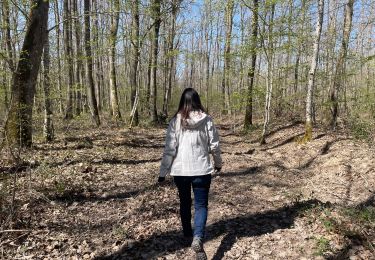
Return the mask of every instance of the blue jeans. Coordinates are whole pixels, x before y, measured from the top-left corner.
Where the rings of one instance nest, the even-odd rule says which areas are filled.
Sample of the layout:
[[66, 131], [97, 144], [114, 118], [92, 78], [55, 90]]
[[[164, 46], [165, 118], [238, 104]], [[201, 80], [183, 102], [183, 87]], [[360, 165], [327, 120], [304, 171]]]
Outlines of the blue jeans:
[[[207, 219], [208, 208], [208, 195], [211, 182], [211, 175], [204, 175], [202, 176], [175, 176], [174, 181], [178, 189], [179, 196], [180, 202], [180, 214], [183, 230], [184, 236], [189, 236], [193, 235], [204, 239], [205, 232], [205, 228]], [[194, 206], [195, 210], [194, 221], [194, 233], [192, 232], [191, 219], [191, 206], [192, 202], [191, 195], [191, 187], [193, 188], [194, 198]]]

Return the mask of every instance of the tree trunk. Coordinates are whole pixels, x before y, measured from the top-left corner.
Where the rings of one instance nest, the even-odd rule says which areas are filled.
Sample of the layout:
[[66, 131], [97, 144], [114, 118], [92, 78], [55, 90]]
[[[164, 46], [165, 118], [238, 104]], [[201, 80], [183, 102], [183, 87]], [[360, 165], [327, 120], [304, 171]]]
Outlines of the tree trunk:
[[81, 39], [81, 26], [77, 0], [74, 0], [73, 3], [74, 25], [75, 29], [76, 51], [75, 84], [75, 91], [76, 95], [75, 104], [75, 111], [76, 115], [80, 115], [82, 111], [82, 83], [83, 85], [82, 78], [82, 66], [83, 68], [82, 60]]
[[[212, 45], [212, 36], [213, 32], [212, 25], [212, 5], [211, 1], [206, 1], [205, 3], [206, 11], [205, 32], [205, 41], [206, 49], [205, 53], [206, 63], [205, 74], [206, 78], [205, 82], [206, 86], [205, 92], [206, 90], [206, 102], [205, 107], [208, 112], [209, 108], [210, 90], [212, 86], [210, 78], [210, 64], [211, 58], [210, 60]], [[209, 30], [211, 26], [211, 30], [209, 32]]]
[[[299, 106], [300, 101], [298, 98], [298, 91], [300, 75], [301, 56], [303, 53], [303, 43], [301, 40], [297, 39], [298, 46], [297, 47], [297, 51], [294, 69], [293, 93], [292, 109], [294, 115], [300, 111]], [[299, 25], [298, 28], [298, 34], [304, 35], [305, 26], [306, 22], [306, 0], [302, 0], [301, 3], [301, 11], [302, 20]]]
[[3, 25], [5, 30], [4, 33], [4, 39], [6, 44], [7, 60], [8, 66], [13, 74], [15, 69], [14, 64], [14, 59], [12, 43], [11, 37], [10, 24], [9, 1], [8, 3], [9, 0], [3, 0], [3, 5], [2, 3], [3, 10], [3, 14], [2, 12], [3, 18]]
[[85, 36], [85, 41], [86, 63], [86, 73], [88, 88], [88, 97], [90, 105], [90, 109], [92, 117], [96, 125], [99, 126], [100, 124], [100, 120], [98, 111], [97, 102], [95, 95], [95, 88], [93, 80], [92, 71], [93, 68], [92, 63], [91, 45], [90, 38], [90, 0], [84, 0], [84, 10], [85, 18], [84, 16]]
[[[333, 86], [334, 76], [335, 72], [335, 51], [337, 35], [337, 26], [336, 26], [338, 10], [338, 5], [337, 0], [329, 0], [329, 8], [328, 6], [329, 15], [327, 33], [330, 37], [327, 37], [326, 58], [327, 59], [326, 64], [326, 84], [328, 93], [327, 93], [325, 98], [323, 98], [322, 102], [326, 102], [326, 98], [329, 100], [330, 99], [329, 94]], [[325, 93], [324, 89], [322, 94]]]
[[151, 87], [151, 91], [152, 103], [151, 107], [152, 115], [152, 121], [156, 123], [157, 121], [158, 123], [157, 104], [157, 70], [158, 60], [159, 38], [159, 33], [161, 22], [161, 0], [153, 0], [152, 3], [152, 14], [154, 25], [154, 29], [152, 49], [152, 64]]
[[138, 109], [139, 95], [138, 72], [138, 67], [140, 52], [140, 28], [139, 5], [139, 0], [132, 0], [132, 42], [131, 46], [133, 59], [132, 57], [131, 76], [131, 101], [132, 109], [130, 121], [130, 126], [131, 128], [134, 121], [134, 125], [139, 125], [139, 116]]
[[67, 97], [66, 104], [65, 119], [69, 120], [73, 118], [73, 71], [72, 48], [72, 43], [71, 28], [72, 30], [71, 21], [71, 12], [70, 7], [69, 0], [64, 0], [64, 9], [63, 14], [64, 26], [63, 31], [64, 29], [64, 36], [65, 58], [65, 67], [68, 71]]
[[119, 106], [117, 86], [116, 77], [116, 47], [118, 27], [120, 14], [120, 0], [114, 0], [114, 13], [111, 18], [110, 41], [110, 78], [109, 76], [110, 82], [110, 97], [112, 117], [117, 121], [122, 120], [120, 111]]
[[43, 80], [44, 100], [44, 124], [43, 129], [44, 137], [47, 142], [52, 141], [54, 138], [54, 130], [52, 116], [53, 115], [52, 108], [50, 93], [50, 75], [49, 77], [50, 69], [50, 57], [49, 46], [48, 31], [44, 47], [43, 58], [44, 76]]
[[31, 10], [28, 18], [28, 22], [26, 32], [17, 67], [13, 75], [12, 96], [8, 117], [5, 124], [5, 132], [8, 145], [14, 145], [30, 147], [32, 143], [32, 116], [36, 81], [40, 66], [43, 49], [47, 34], [47, 28], [49, 1], [43, 0], [33, 0], [31, 4]]
[[[8, 111], [9, 107], [8, 89], [7, 76], [8, 75], [4, 75], [0, 78], [2, 78], [2, 82], [0, 83], [2, 86], [4, 94], [4, 107], [5, 111]], [[6, 71], [6, 66], [7, 66], [5, 61], [3, 61], [1, 65], [2, 65], [4, 72]]]
[[306, 113], [305, 132], [304, 141], [310, 141], [312, 138], [313, 114], [313, 101], [314, 87], [315, 73], [318, 60], [319, 49], [321, 32], [322, 30], [323, 19], [324, 7], [324, 0], [319, 0], [318, 5], [318, 19], [317, 19], [315, 35], [313, 47], [313, 53], [311, 61], [311, 65], [309, 73], [309, 77], [308, 81], [306, 101]]
[[234, 1], [232, 0], [228, 0], [225, 12], [225, 19], [226, 33], [225, 37], [224, 58], [224, 66], [222, 84], [222, 91], [224, 98], [224, 113], [226, 113], [231, 114], [230, 101], [230, 85], [229, 87], [230, 81], [231, 59], [230, 54], [231, 56], [231, 42], [233, 19]]
[[347, 53], [352, 24], [353, 10], [354, 0], [348, 0], [348, 1], [345, 7], [343, 34], [341, 46], [336, 66], [333, 85], [330, 92], [331, 112], [331, 122], [330, 124], [332, 129], [335, 130], [337, 125], [338, 109], [338, 95], [343, 82], [343, 78], [345, 73], [345, 64]]
[[[98, 110], [99, 111], [101, 111], [104, 105], [102, 96], [102, 92], [104, 80], [103, 73], [102, 59], [99, 54], [98, 56], [97, 54], [95, 61], [96, 73], [95, 72], [96, 77], [95, 92], [97, 102]], [[94, 10], [93, 19], [93, 25], [95, 29], [92, 36], [92, 41], [94, 42], [96, 50], [99, 51], [100, 47], [99, 36], [99, 23], [98, 14], [99, 10], [97, 0], [93, 0], [92, 5]]]
[[260, 144], [265, 144], [266, 142], [265, 138], [266, 138], [268, 126], [270, 119], [270, 114], [271, 102], [273, 86], [273, 62], [274, 58], [273, 33], [273, 28], [275, 8], [275, 3], [272, 3], [271, 8], [271, 12], [269, 21], [268, 36], [268, 47], [266, 51], [267, 61], [267, 66], [266, 89], [266, 99], [265, 104], [264, 121], [262, 134], [260, 142]]
[[194, 83], [195, 65], [195, 58], [194, 54], [193, 53], [194, 51], [194, 43], [195, 39], [194, 34], [195, 33], [191, 32], [191, 41], [190, 39], [191, 44], [191, 48], [190, 53], [192, 53], [193, 55], [191, 55], [190, 56], [190, 69], [188, 82], [187, 86], [192, 87], [194, 87]]
[[[6, 72], [7, 70], [8, 65], [5, 59], [1, 63], [2, 68], [3, 70], [3, 74], [1, 78], [1, 82], [0, 83], [3, 89], [2, 90], [4, 94], [4, 107], [5, 111], [8, 111], [9, 106], [8, 93], [8, 76]], [[1, 47], [5, 49], [6, 49], [5, 44], [5, 43], [3, 40], [3, 36], [4, 35], [0, 34], [0, 39]]]
[[251, 29], [250, 48], [250, 54], [251, 66], [248, 72], [249, 83], [248, 88], [247, 95], [246, 110], [244, 126], [245, 130], [250, 128], [250, 127], [253, 123], [252, 115], [253, 111], [253, 91], [255, 71], [256, 66], [257, 50], [258, 23], [258, 0], [253, 0], [253, 12]]
[[168, 81], [166, 85], [166, 90], [164, 94], [163, 107], [163, 112], [164, 116], [168, 117], [168, 109], [170, 93], [172, 88], [172, 81], [174, 73], [175, 66], [174, 65], [175, 56], [173, 52], [174, 50], [174, 43], [176, 31], [175, 29], [176, 25], [177, 14], [180, 0], [173, 0], [172, 3], [172, 10], [171, 25], [170, 32], [168, 38], [167, 62], [168, 74]]
[[153, 33], [150, 33], [150, 39], [149, 37], [150, 45], [148, 56], [147, 76], [146, 95], [146, 99], [147, 109], [150, 116], [152, 115], [151, 102], [151, 85], [152, 77], [151, 79], [152, 74], [153, 54]]
[[62, 94], [62, 86], [61, 71], [61, 61], [60, 56], [61, 58], [60, 49], [60, 37], [61, 33], [60, 26], [60, 22], [59, 5], [59, 1], [55, 0], [54, 5], [54, 11], [56, 23], [57, 23], [56, 34], [57, 39], [56, 40], [56, 45], [57, 63], [58, 73], [57, 77], [58, 77], [57, 85], [59, 98], [58, 103], [59, 113], [63, 115], [63, 106], [62, 99], [63, 101]]

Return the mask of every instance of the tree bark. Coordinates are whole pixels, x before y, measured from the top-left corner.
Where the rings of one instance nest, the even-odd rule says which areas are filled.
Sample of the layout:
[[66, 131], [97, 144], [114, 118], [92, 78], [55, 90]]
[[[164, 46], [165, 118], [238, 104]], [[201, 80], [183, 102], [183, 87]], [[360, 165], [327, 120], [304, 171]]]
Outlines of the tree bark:
[[150, 46], [148, 56], [147, 76], [146, 95], [146, 99], [147, 109], [150, 116], [152, 115], [151, 102], [151, 88], [152, 74], [153, 66], [152, 68], [153, 62], [153, 43], [154, 45], [153, 36], [153, 32], [151, 32], [149, 38], [149, 42]]
[[[297, 42], [298, 46], [297, 47], [297, 51], [295, 63], [294, 68], [293, 92], [293, 96], [292, 107], [293, 114], [300, 111], [299, 109], [299, 105], [300, 101], [298, 98], [298, 91], [300, 76], [300, 67], [302, 58], [301, 57], [303, 53], [303, 44], [302, 42], [298, 37]], [[306, 0], [302, 0], [301, 3], [301, 11], [302, 20], [299, 24], [298, 29], [298, 34], [304, 35], [305, 26], [306, 22]]]
[[248, 86], [246, 108], [244, 127], [245, 130], [249, 129], [253, 122], [252, 113], [253, 115], [253, 91], [255, 71], [256, 67], [257, 49], [258, 26], [258, 0], [253, 0], [253, 12], [251, 28], [250, 49], [250, 55], [251, 65], [248, 74], [249, 81]]
[[86, 64], [86, 73], [88, 88], [88, 97], [90, 105], [90, 109], [93, 121], [95, 122], [96, 126], [100, 126], [100, 120], [98, 110], [97, 101], [95, 95], [95, 88], [93, 80], [92, 72], [93, 68], [92, 61], [91, 47], [90, 36], [90, 0], [84, 0], [84, 10], [85, 18], [84, 16], [85, 36], [85, 42]]
[[60, 56], [61, 58], [60, 47], [60, 34], [61, 36], [60, 23], [59, 4], [59, 0], [55, 0], [54, 5], [54, 10], [55, 18], [57, 26], [56, 31], [56, 38], [57, 36], [56, 43], [57, 65], [58, 71], [59, 72], [57, 76], [58, 79], [57, 84], [59, 98], [58, 103], [59, 113], [63, 115], [63, 104], [62, 99], [63, 101], [62, 94], [62, 86], [61, 71], [61, 61]]
[[229, 87], [230, 81], [231, 59], [230, 54], [231, 56], [231, 41], [233, 20], [234, 0], [228, 0], [227, 3], [225, 13], [225, 20], [226, 32], [225, 36], [224, 59], [224, 64], [222, 84], [222, 91], [224, 98], [224, 113], [231, 114], [230, 101], [230, 85]]
[[270, 119], [270, 114], [271, 102], [273, 86], [273, 65], [274, 59], [273, 28], [275, 8], [275, 4], [274, 1], [271, 5], [271, 10], [269, 22], [268, 33], [267, 42], [268, 40], [268, 47], [266, 51], [267, 61], [267, 66], [266, 89], [266, 96], [264, 116], [264, 121], [262, 134], [260, 142], [260, 144], [265, 144], [266, 142], [265, 138], [266, 138], [268, 126]]
[[2, 3], [3, 11], [2, 13], [3, 17], [3, 25], [5, 30], [4, 31], [4, 38], [6, 45], [7, 56], [7, 61], [9, 68], [13, 74], [15, 69], [14, 64], [14, 59], [12, 43], [11, 36], [10, 25], [10, 21], [9, 0], [3, 0], [3, 5]]
[[154, 25], [153, 41], [152, 48], [152, 64], [151, 87], [151, 91], [152, 103], [151, 107], [152, 115], [152, 120], [154, 123], [158, 122], [157, 103], [157, 70], [158, 60], [159, 38], [159, 33], [161, 22], [161, 0], [153, 0], [152, 3], [152, 11], [151, 9]]
[[73, 0], [73, 8], [74, 20], [75, 34], [76, 46], [75, 44], [76, 50], [76, 54], [75, 61], [76, 59], [75, 70], [75, 91], [76, 95], [75, 104], [75, 111], [76, 115], [80, 115], [82, 111], [82, 87], [83, 83], [82, 78], [82, 66], [83, 68], [82, 60], [81, 37], [82, 32], [81, 27], [80, 19], [77, 0]]
[[168, 81], [166, 86], [166, 90], [164, 94], [163, 107], [163, 112], [164, 116], [168, 117], [168, 111], [169, 99], [173, 81], [172, 81], [174, 73], [175, 66], [174, 65], [175, 56], [173, 52], [174, 50], [174, 44], [176, 31], [175, 31], [177, 15], [178, 10], [180, 2], [180, 0], [173, 0], [172, 3], [172, 9], [171, 26], [168, 38], [167, 59], [168, 77]]
[[324, 5], [324, 0], [319, 0], [318, 5], [318, 17], [317, 21], [313, 47], [313, 52], [309, 74], [308, 84], [307, 88], [306, 105], [306, 113], [305, 132], [304, 141], [310, 141], [312, 138], [313, 116], [313, 105], [314, 85], [316, 68], [318, 60], [319, 49], [321, 32], [322, 30], [323, 19]]
[[119, 107], [118, 94], [116, 78], [116, 48], [117, 36], [120, 14], [120, 0], [114, 0], [114, 13], [111, 18], [110, 41], [110, 78], [109, 76], [110, 82], [110, 93], [111, 111], [113, 119], [117, 121], [122, 120], [122, 119]]
[[11, 146], [15, 145], [18, 146], [30, 147], [32, 144], [32, 125], [33, 107], [35, 91], [35, 86], [40, 66], [43, 49], [47, 34], [47, 28], [49, 1], [43, 0], [33, 0], [31, 3], [31, 10], [29, 14], [26, 32], [17, 67], [13, 75], [12, 96], [9, 113], [5, 125], [6, 142]]
[[139, 0], [132, 0], [132, 42], [131, 46], [133, 59], [132, 57], [131, 76], [131, 101], [132, 109], [130, 123], [130, 127], [132, 127], [132, 124], [137, 125], [139, 124], [139, 117], [138, 108], [139, 96], [138, 73], [138, 66], [140, 54], [140, 28], [139, 5]]
[[[213, 34], [212, 21], [212, 2], [210, 1], [205, 1], [206, 14], [205, 29], [205, 41], [206, 49], [205, 53], [206, 61], [205, 75], [206, 79], [205, 81], [206, 87], [205, 92], [206, 90], [206, 102], [205, 107], [208, 112], [209, 108], [210, 90], [212, 86], [210, 78], [210, 64], [211, 60], [210, 58], [211, 54]], [[211, 29], [210, 31], [208, 30]]]
[[343, 79], [345, 71], [345, 64], [347, 53], [352, 24], [353, 10], [354, 0], [348, 0], [348, 1], [345, 7], [344, 23], [343, 30], [343, 35], [342, 39], [341, 46], [336, 66], [333, 85], [330, 91], [331, 113], [331, 120], [330, 124], [332, 129], [335, 130], [337, 125], [338, 109], [339, 109], [338, 104], [338, 96], [341, 86], [342, 88]]
[[43, 74], [43, 79], [44, 101], [44, 124], [43, 129], [44, 137], [47, 142], [52, 141], [54, 138], [54, 129], [52, 117], [53, 116], [51, 100], [50, 91], [50, 53], [49, 46], [48, 31], [46, 39], [47, 38], [45, 42], [43, 54], [43, 65], [44, 69]]
[[67, 97], [66, 104], [65, 119], [69, 120], [73, 118], [73, 76], [73, 71], [72, 48], [72, 41], [71, 28], [72, 30], [71, 21], [71, 11], [70, 7], [69, 0], [64, 0], [64, 9], [63, 14], [64, 26], [63, 31], [64, 29], [64, 37], [65, 59], [65, 67], [68, 71]]
[[[105, 105], [103, 96], [104, 77], [102, 59], [101, 55], [97, 55], [95, 60], [96, 74], [95, 72], [96, 77], [95, 92], [97, 102], [98, 110], [100, 112]], [[92, 35], [92, 41], [94, 42], [96, 50], [98, 51], [100, 50], [99, 31], [99, 20], [98, 15], [99, 9], [97, 0], [93, 0], [92, 2], [93, 10], [94, 8], [93, 21], [94, 31]]]

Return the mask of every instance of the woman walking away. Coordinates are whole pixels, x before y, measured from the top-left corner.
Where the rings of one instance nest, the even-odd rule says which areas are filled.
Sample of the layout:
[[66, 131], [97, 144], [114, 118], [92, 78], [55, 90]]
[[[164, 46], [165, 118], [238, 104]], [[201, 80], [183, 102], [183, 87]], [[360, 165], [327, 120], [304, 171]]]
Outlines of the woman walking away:
[[[168, 173], [174, 177], [174, 181], [177, 187], [180, 201], [180, 214], [184, 237], [193, 237], [192, 248], [196, 253], [197, 259], [208, 259], [203, 248], [203, 242], [207, 217], [208, 195], [211, 182], [211, 174], [215, 171], [220, 172], [222, 165], [219, 142], [219, 136], [211, 117], [205, 111], [201, 103], [198, 93], [192, 88], [186, 88], [182, 94], [177, 112], [170, 122], [167, 132], [165, 147], [160, 169], [160, 175], [158, 181], [163, 182]], [[194, 233], [191, 224], [191, 188], [193, 189], [195, 214], [194, 217]], [[210, 152], [213, 156], [214, 165], [212, 164], [209, 156]]]

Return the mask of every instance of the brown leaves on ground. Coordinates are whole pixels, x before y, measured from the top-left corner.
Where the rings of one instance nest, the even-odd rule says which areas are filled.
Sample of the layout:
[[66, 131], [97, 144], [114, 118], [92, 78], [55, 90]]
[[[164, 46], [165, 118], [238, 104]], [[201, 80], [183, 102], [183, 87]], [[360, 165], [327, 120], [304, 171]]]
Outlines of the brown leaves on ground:
[[[0, 232], [2, 258], [73, 259], [193, 259], [193, 253], [189, 248], [189, 241], [182, 237], [178, 211], [179, 207], [175, 188], [171, 179], [159, 186], [156, 182], [164, 141], [165, 129], [146, 129], [138, 128], [131, 130], [103, 127], [96, 130], [71, 130], [68, 136], [61, 136], [51, 144], [39, 143], [24, 156], [25, 161], [34, 162], [16, 171], [9, 165], [2, 165], [1, 216], [2, 225], [7, 229]], [[268, 135], [266, 146], [259, 146], [256, 141], [258, 132], [248, 135], [234, 133], [225, 125], [221, 126], [222, 145], [224, 166], [222, 173], [214, 177], [211, 188], [205, 248], [210, 259], [345, 259], [369, 259], [374, 257], [374, 201], [373, 196], [375, 188], [375, 154], [372, 148], [343, 134], [326, 133], [316, 129], [311, 142], [301, 145], [295, 143], [296, 137], [303, 135], [303, 124], [292, 124], [278, 127]], [[14, 214], [12, 219], [7, 218], [15, 171], [17, 176]]]

